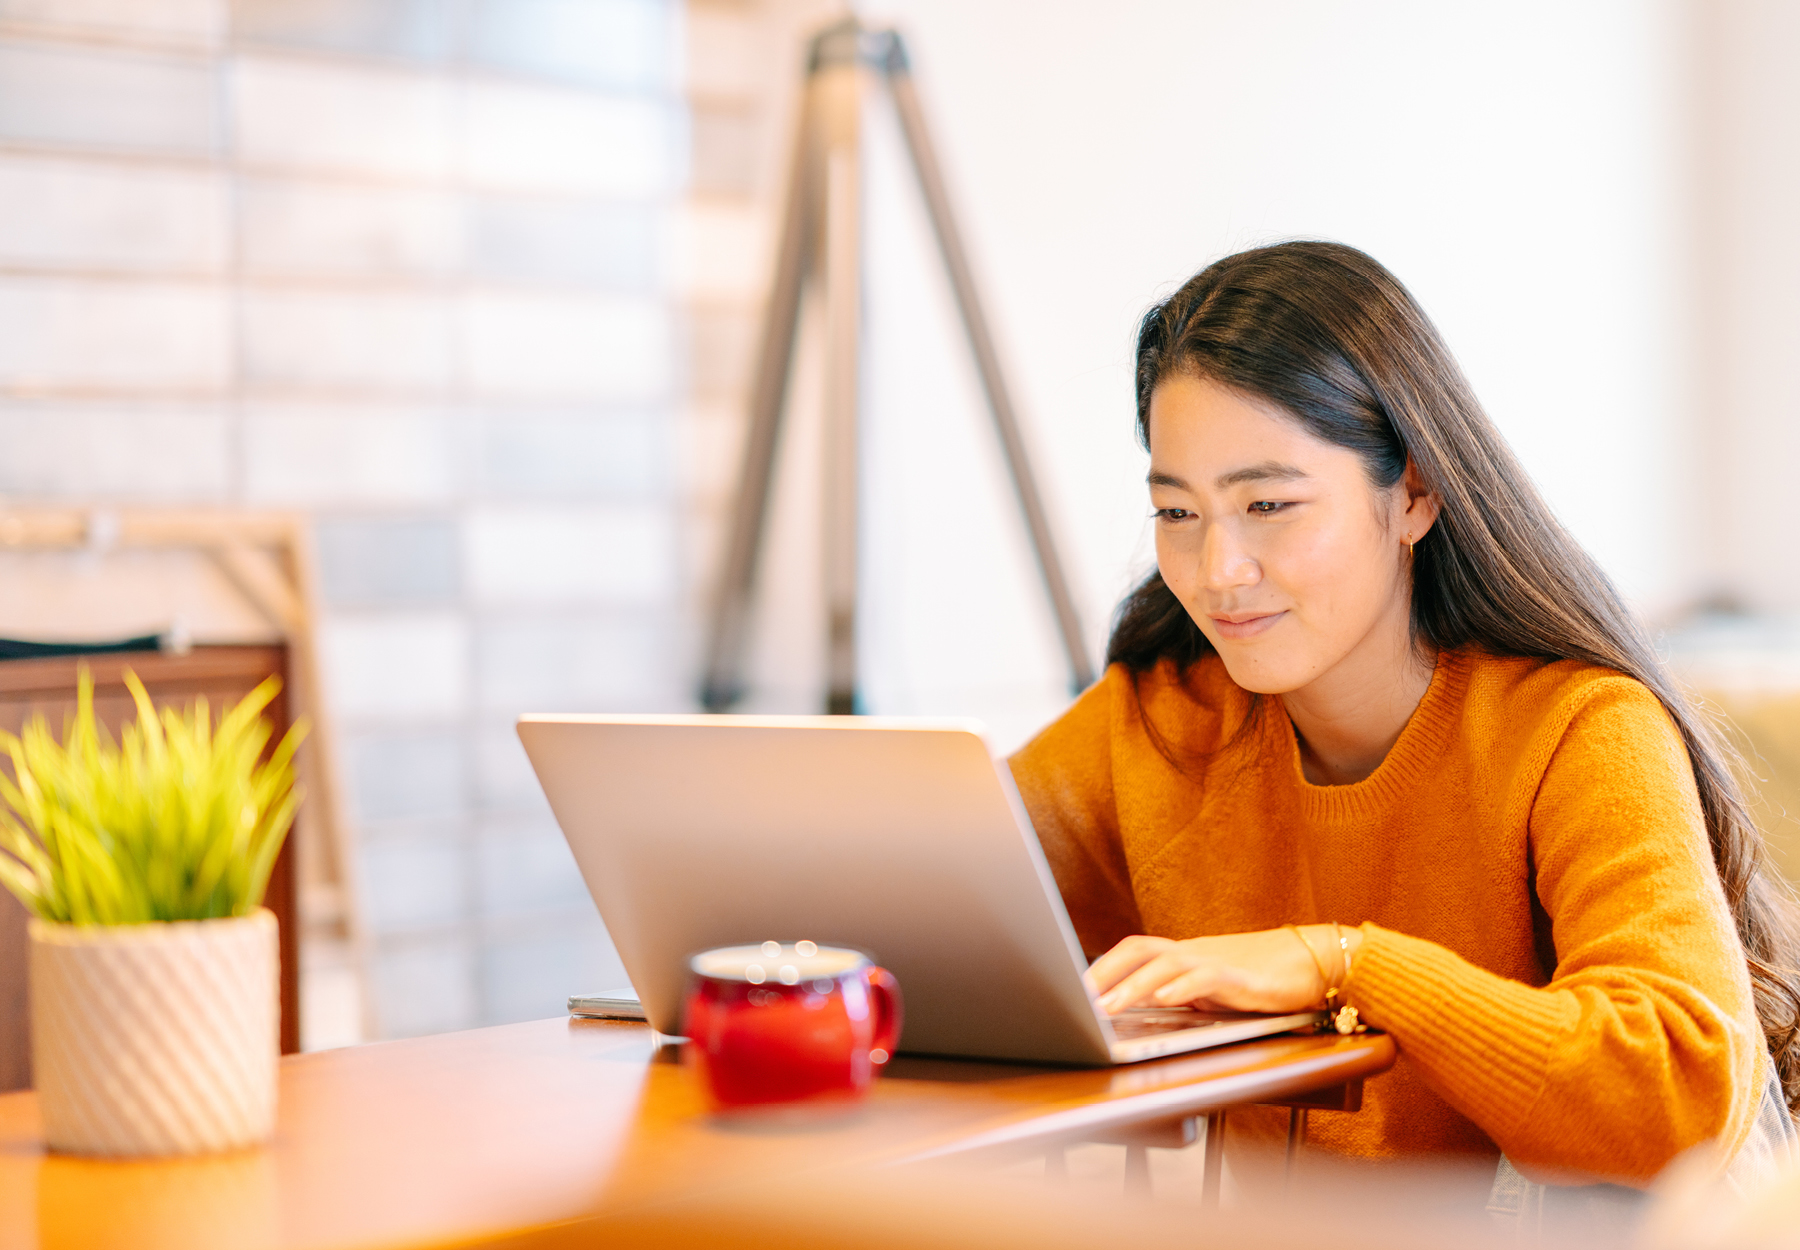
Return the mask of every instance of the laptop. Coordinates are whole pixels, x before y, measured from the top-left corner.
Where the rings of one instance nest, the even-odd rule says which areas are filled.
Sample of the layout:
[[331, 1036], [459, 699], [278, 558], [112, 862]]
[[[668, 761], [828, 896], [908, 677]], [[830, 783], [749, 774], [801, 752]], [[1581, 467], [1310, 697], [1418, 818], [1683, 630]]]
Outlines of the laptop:
[[1255, 1014], [1143, 1009], [1108, 1018], [1081, 978], [1086, 962], [1009, 771], [992, 753], [978, 722], [868, 717], [530, 715], [519, 718], [519, 735], [650, 1023], [662, 1034], [679, 1035], [689, 955], [718, 945], [803, 940], [861, 948], [898, 978], [905, 1003], [901, 1052], [1076, 1065], [1126, 1063], [1314, 1026], [1324, 1013]]

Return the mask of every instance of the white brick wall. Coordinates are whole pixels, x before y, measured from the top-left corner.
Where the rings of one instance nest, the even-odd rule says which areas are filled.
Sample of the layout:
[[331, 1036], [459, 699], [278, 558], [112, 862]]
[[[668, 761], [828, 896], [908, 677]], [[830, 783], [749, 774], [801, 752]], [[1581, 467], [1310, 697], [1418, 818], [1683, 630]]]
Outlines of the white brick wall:
[[600, 508], [479, 509], [468, 518], [465, 543], [468, 591], [478, 603], [503, 605], [595, 603], [613, 605], [655, 605], [667, 602], [675, 589], [673, 520], [665, 506], [646, 505]]
[[621, 968], [590, 905], [584, 915], [569, 918], [547, 917], [543, 921], [505, 924], [496, 921], [489, 924], [490, 937], [481, 946], [477, 968], [494, 1015], [501, 1018], [530, 1018], [539, 1013], [538, 1003], [563, 994], [562, 985], [579, 984], [608, 988], [628, 984]]
[[[430, 929], [455, 929], [467, 915], [470, 899], [470, 876], [465, 849], [451, 828], [428, 826], [419, 830], [402, 833], [393, 832], [364, 844], [359, 865], [367, 896], [366, 915], [378, 938]], [[410, 997], [400, 985], [388, 989], [392, 998]]]
[[469, 628], [461, 614], [447, 611], [438, 613], [341, 614], [327, 620], [320, 632], [321, 651], [326, 663], [325, 679], [335, 712], [349, 724], [445, 720], [457, 718], [467, 708]]
[[486, 824], [477, 840], [476, 875], [478, 904], [485, 914], [499, 917], [529, 918], [550, 908], [579, 909], [587, 896], [567, 844], [553, 819], [539, 817], [497, 820]]
[[480, 421], [479, 445], [474, 454], [479, 492], [502, 497], [598, 497], [624, 499], [665, 499], [673, 476], [666, 418], [653, 409], [629, 411], [602, 418], [586, 417], [573, 407], [565, 411], [493, 412]]
[[154, 504], [208, 502], [226, 495], [233, 477], [227, 450], [231, 413], [222, 404], [144, 401], [0, 401], [0, 497], [23, 497], [62, 501], [108, 500]]
[[58, 42], [8, 38], [0, 48], [0, 137], [66, 147], [204, 157], [216, 154], [220, 138], [214, 63], [199, 57], [106, 47], [78, 47]]
[[116, 37], [122, 33], [179, 44], [215, 45], [223, 38], [227, 24], [226, 0], [0, 0], [0, 19], [30, 23], [73, 33]]
[[654, 0], [483, 0], [474, 11], [477, 37], [486, 64], [594, 86], [654, 91], [666, 85], [672, 65], [666, 8]]
[[681, 157], [675, 146], [678, 134], [671, 111], [650, 100], [608, 97], [570, 89], [557, 89], [480, 81], [470, 85], [465, 99], [466, 137], [463, 158], [465, 175], [476, 185], [515, 191], [560, 191], [624, 197], [651, 196], [671, 190]]
[[[376, 961], [371, 978], [374, 995], [383, 1006], [383, 1026], [390, 1035], [406, 1036], [466, 1028], [470, 1020], [483, 1018], [484, 1008], [476, 987], [476, 962], [470, 937], [452, 932], [449, 936], [398, 937], [384, 945], [382, 957]], [[397, 885], [405, 882], [403, 877], [388, 878]]]
[[673, 621], [647, 613], [614, 613], [572, 615], [510, 614], [485, 620], [476, 647], [476, 697], [483, 712], [503, 716], [509, 709], [523, 707], [554, 711], [682, 706], [687, 700], [674, 659], [677, 649], [671, 637]]
[[5, 228], [0, 233], [0, 265], [40, 268], [75, 267], [220, 276], [227, 266], [227, 181], [213, 170], [134, 166], [34, 156], [0, 155], [0, 205], [5, 205]]
[[469, 384], [478, 394], [536, 400], [638, 403], [669, 398], [672, 360], [667, 308], [653, 299], [559, 294], [531, 295], [493, 293], [469, 297], [462, 321]]
[[250, 503], [286, 506], [401, 506], [444, 503], [457, 499], [461, 489], [460, 460], [455, 419], [441, 409], [386, 406], [319, 400], [307, 403], [256, 402], [249, 405], [242, 423], [243, 461], [242, 495]]
[[557, 1013], [565, 995], [618, 982], [618, 964], [511, 731], [514, 716], [531, 708], [670, 709], [689, 705], [671, 416], [682, 388], [668, 248], [687, 163], [686, 110], [677, 93], [677, 0], [474, 0], [398, 7], [383, 0], [0, 0], [0, 502], [165, 502], [296, 507], [316, 514], [324, 601], [320, 642], [355, 819], [375, 1014], [390, 1036]]
[[443, 180], [454, 174], [455, 93], [451, 82], [440, 74], [246, 55], [235, 59], [229, 77], [239, 159], [250, 165], [372, 177], [384, 180]]
[[604, 199], [490, 194], [471, 198], [465, 223], [468, 267], [475, 277], [509, 283], [534, 282], [552, 286], [597, 285], [622, 291], [652, 291], [658, 286], [662, 213], [640, 205]]
[[463, 224], [458, 197], [446, 190], [310, 183], [302, 180], [266, 178], [247, 181], [240, 187], [244, 269], [251, 275], [273, 277], [343, 277], [420, 278], [443, 277], [455, 272], [463, 253]]
[[353, 787], [357, 816], [366, 821], [430, 818], [447, 819], [461, 815], [466, 801], [466, 745], [463, 735], [444, 729], [352, 734], [344, 745]]
[[336, 290], [289, 289], [257, 291], [244, 297], [242, 319], [242, 359], [247, 381], [278, 387], [441, 393], [451, 385], [453, 370], [452, 343], [453, 306], [429, 293], [358, 289]]
[[0, 387], [29, 391], [98, 388], [136, 395], [176, 392], [218, 392], [227, 385], [230, 374], [229, 295], [223, 284], [15, 275], [0, 285]]
[[476, 735], [473, 778], [479, 802], [484, 806], [503, 811], [531, 813], [541, 816], [549, 812], [531, 767], [511, 722], [503, 717], [489, 719]]

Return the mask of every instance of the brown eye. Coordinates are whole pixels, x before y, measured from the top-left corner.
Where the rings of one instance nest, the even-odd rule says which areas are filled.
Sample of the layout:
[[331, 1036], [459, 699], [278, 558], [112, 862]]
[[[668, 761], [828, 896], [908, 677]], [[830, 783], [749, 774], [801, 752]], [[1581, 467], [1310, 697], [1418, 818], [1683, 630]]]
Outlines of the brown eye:
[[1272, 514], [1280, 510], [1283, 504], [1273, 501], [1257, 501], [1250, 504], [1250, 511], [1257, 514], [1264, 515]]

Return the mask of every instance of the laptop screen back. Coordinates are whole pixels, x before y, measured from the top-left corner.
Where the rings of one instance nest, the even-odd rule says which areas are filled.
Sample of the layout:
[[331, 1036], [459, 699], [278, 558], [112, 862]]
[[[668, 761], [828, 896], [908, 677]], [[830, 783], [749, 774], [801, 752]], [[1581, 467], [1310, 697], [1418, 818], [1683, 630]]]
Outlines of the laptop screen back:
[[1108, 1043], [1079, 977], [1080, 951], [1011, 779], [973, 724], [842, 717], [637, 717], [533, 715], [522, 718], [517, 729], [620, 956], [657, 1030], [678, 1034], [687, 958], [703, 948], [774, 940], [861, 947], [897, 976], [906, 1001], [902, 1051], [1076, 1063], [1105, 1063]]

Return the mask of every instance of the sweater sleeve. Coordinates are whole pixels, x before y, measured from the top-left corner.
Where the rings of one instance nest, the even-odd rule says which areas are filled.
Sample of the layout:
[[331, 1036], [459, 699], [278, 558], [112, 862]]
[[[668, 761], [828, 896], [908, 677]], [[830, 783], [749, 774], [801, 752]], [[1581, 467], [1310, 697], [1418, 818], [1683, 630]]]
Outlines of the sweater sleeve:
[[1119, 835], [1111, 762], [1111, 740], [1114, 699], [1121, 672], [1116, 667], [1080, 696], [1074, 705], [1009, 760], [1012, 774], [1084, 951], [1090, 961], [1142, 928]]
[[1478, 968], [1440, 945], [1369, 925], [1345, 995], [1371, 1022], [1387, 1029], [1443, 1096], [1483, 1129], [1527, 1175], [1548, 1182], [1602, 1179], [1645, 1184], [1682, 1150], [1710, 1139], [1733, 1151], [1749, 1127], [1763, 1047], [1743, 953], [1715, 871], [1688, 756], [1667, 713], [1641, 684], [1618, 677], [1595, 684], [1556, 742], [1532, 804], [1529, 832], [1537, 895], [1551, 921], [1557, 966], [1547, 986], [1530, 987]]

